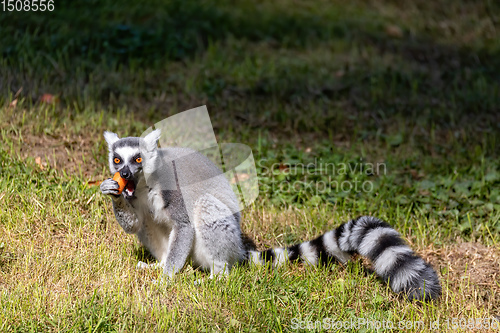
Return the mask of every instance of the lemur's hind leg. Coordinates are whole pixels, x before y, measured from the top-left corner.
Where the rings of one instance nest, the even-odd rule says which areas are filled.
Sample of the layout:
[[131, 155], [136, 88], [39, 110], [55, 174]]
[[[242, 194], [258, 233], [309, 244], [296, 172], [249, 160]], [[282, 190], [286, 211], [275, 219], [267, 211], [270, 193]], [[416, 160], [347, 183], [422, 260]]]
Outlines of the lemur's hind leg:
[[210, 270], [210, 278], [221, 274], [227, 276], [232, 266], [244, 258], [244, 250], [239, 223], [239, 212], [233, 213], [227, 206], [214, 196], [210, 194], [206, 194], [197, 200], [195, 204], [194, 215], [195, 241], [192, 256], [194, 262], [205, 269]]

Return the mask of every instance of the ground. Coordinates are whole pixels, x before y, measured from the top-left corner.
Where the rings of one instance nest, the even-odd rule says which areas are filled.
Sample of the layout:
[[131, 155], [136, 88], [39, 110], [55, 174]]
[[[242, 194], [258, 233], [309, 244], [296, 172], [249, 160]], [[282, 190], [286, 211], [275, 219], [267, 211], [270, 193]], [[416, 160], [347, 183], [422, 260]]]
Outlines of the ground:
[[[388, 0], [354, 1], [307, 1], [241, 2], [156, 0], [140, 5], [128, 0], [118, 4], [108, 1], [56, 2], [54, 12], [3, 12], [0, 17], [0, 136], [0, 331], [287, 331], [296, 328], [320, 330], [316, 322], [326, 318], [335, 321], [367, 320], [400, 324], [410, 331], [433, 331], [431, 324], [438, 322], [441, 330], [481, 331], [488, 324], [495, 326], [500, 307], [500, 189], [499, 153], [500, 111], [500, 49], [498, 3], [490, 1], [417, 1], [401, 3]], [[151, 283], [161, 272], [135, 270], [137, 260], [152, 260], [132, 236], [125, 234], [115, 221], [108, 198], [102, 196], [97, 185], [107, 177], [107, 150], [102, 134], [105, 129], [136, 137], [150, 126], [172, 114], [206, 104], [219, 142], [240, 142], [252, 147], [259, 177], [260, 195], [254, 204], [243, 211], [242, 228], [260, 249], [311, 239], [358, 215], [375, 215], [389, 222], [438, 271], [444, 291], [438, 302], [405, 302], [369, 273], [369, 263], [360, 257], [347, 265], [315, 268], [293, 265], [278, 270], [239, 266], [227, 278], [193, 286], [195, 280], [206, 275], [187, 266], [170, 285], [160, 287]], [[369, 186], [368, 190], [341, 187], [355, 182]], [[382, 165], [382, 169], [366, 171], [370, 165]], [[366, 324], [358, 329], [375, 330]]]

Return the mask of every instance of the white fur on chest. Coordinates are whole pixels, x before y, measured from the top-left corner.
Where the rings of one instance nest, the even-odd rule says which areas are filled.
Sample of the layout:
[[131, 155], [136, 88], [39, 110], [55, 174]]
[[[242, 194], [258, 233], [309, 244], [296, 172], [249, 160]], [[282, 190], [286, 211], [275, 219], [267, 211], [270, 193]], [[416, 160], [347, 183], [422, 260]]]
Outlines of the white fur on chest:
[[140, 242], [150, 250], [150, 251], [160, 263], [166, 258], [169, 238], [172, 228], [172, 221], [169, 212], [165, 207], [163, 199], [160, 191], [153, 189], [150, 192], [148, 188], [144, 187], [136, 191], [136, 197], [133, 203], [136, 215], [141, 222], [141, 227], [137, 235]]
[[135, 199], [131, 202], [134, 212], [140, 221], [144, 223], [151, 222], [172, 226], [172, 222], [170, 216], [170, 212], [165, 207], [165, 203], [161, 193], [160, 187], [156, 187], [151, 189], [144, 185], [144, 183], [140, 180], [135, 192]]
[[173, 223], [171, 219], [169, 210], [165, 208], [165, 202], [162, 196], [160, 187], [156, 187], [149, 192], [147, 196], [147, 205], [154, 221], [158, 223], [167, 225], [171, 227]]

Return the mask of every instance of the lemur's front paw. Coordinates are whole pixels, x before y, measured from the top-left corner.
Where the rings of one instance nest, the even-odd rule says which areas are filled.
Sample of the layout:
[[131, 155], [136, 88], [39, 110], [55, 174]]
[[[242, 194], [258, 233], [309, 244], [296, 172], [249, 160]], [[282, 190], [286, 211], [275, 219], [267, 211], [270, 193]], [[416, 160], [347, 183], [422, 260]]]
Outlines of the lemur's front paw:
[[140, 261], [139, 261], [136, 266], [137, 269], [156, 269], [161, 268], [161, 267], [160, 263], [147, 264], [147, 263]]
[[110, 195], [116, 197], [120, 196], [119, 195], [119, 183], [114, 180], [110, 178], [108, 178], [101, 183], [100, 188], [102, 193], [106, 195]]
[[145, 263], [146, 262], [139, 261], [136, 266], [137, 269], [145, 269], [149, 268], [149, 264]]

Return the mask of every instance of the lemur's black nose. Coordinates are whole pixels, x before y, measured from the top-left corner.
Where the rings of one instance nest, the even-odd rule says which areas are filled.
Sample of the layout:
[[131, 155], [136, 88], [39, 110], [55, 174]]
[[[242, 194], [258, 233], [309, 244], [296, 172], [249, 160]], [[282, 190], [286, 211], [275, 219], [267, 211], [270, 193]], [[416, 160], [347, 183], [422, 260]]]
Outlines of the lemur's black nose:
[[131, 178], [132, 174], [130, 171], [131, 170], [127, 167], [124, 167], [120, 172], [120, 176], [124, 179], [129, 180]]

